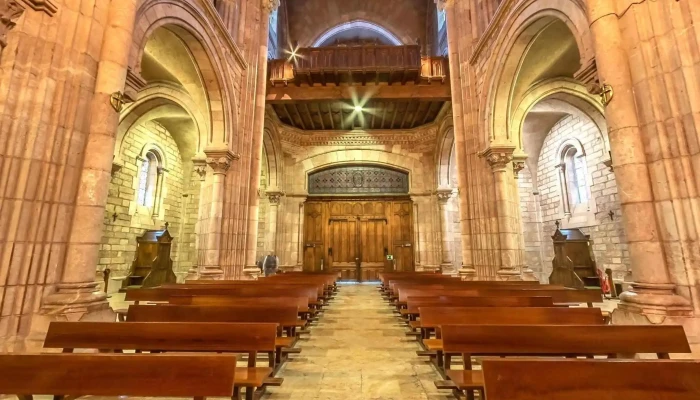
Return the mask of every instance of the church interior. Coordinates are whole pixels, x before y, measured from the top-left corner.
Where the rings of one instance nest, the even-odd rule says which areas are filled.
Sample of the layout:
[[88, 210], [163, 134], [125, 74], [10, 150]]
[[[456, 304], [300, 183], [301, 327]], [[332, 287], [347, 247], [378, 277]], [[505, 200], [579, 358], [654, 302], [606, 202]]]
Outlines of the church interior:
[[273, 400], [362, 399], [576, 400], [621, 398], [687, 400], [700, 398], [700, 4], [693, 0], [0, 0], [0, 393], [31, 400], [32, 395], [193, 398], [220, 397]]

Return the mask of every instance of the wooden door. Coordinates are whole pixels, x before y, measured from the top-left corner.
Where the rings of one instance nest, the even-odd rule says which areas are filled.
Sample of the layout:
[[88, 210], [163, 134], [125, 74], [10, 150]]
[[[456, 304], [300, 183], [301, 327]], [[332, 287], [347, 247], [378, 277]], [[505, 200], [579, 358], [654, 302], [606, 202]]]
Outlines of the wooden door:
[[[325, 246], [324, 233], [323, 229], [325, 220], [324, 215], [324, 208], [325, 204], [322, 202], [306, 202], [304, 210], [305, 214], [304, 231], [304, 238], [303, 271], [310, 272], [321, 271], [324, 258]], [[327, 266], [324, 264], [322, 269], [327, 270]]]
[[[366, 281], [378, 279], [378, 273], [384, 271], [413, 271], [414, 249], [412, 216], [413, 208], [411, 200], [381, 199], [329, 199], [308, 201], [305, 206], [304, 239], [304, 271], [320, 271], [322, 262], [326, 271], [337, 271], [344, 280]], [[389, 254], [393, 255], [394, 261], [385, 260]]]
[[410, 201], [396, 201], [392, 203], [391, 214], [391, 231], [394, 262], [392, 266], [392, 271], [401, 272], [414, 271], [414, 251], [412, 214], [413, 206]]
[[330, 270], [339, 272], [343, 280], [359, 280], [360, 278], [358, 269], [360, 258], [358, 246], [358, 220], [355, 218], [333, 218], [329, 220], [328, 262]]
[[361, 261], [360, 268], [360, 281], [374, 281], [379, 280], [379, 273], [384, 271], [387, 264], [386, 257], [388, 253], [388, 235], [389, 231], [387, 218], [380, 217], [360, 218], [360, 257]]

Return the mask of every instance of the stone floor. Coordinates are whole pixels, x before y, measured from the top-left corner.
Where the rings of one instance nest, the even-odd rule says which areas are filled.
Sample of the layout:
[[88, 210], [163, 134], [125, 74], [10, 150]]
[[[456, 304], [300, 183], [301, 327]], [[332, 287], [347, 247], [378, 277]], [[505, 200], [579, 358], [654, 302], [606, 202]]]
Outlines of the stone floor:
[[349, 285], [341, 286], [338, 294], [319, 321], [297, 345], [303, 351], [285, 364], [278, 376], [285, 377], [284, 385], [269, 389], [263, 400], [297, 400], [342, 399], [354, 400], [377, 399], [386, 400], [453, 399], [449, 391], [438, 391], [433, 382], [440, 377], [430, 364], [415, 354], [419, 347], [413, 339], [405, 336], [406, 328], [401, 325], [374, 285]]

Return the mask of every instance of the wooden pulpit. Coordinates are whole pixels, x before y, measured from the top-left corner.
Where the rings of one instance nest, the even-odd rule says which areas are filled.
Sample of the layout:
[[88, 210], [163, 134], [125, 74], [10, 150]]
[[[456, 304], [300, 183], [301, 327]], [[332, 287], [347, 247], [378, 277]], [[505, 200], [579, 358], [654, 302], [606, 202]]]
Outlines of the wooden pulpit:
[[552, 237], [554, 249], [554, 257], [552, 261], [553, 270], [549, 278], [549, 283], [562, 285], [568, 287], [581, 289], [587, 286], [600, 286], [600, 282], [597, 274], [597, 268], [592, 249], [592, 242], [589, 235], [585, 235], [581, 230], [576, 228], [568, 229], [560, 229], [557, 223], [557, 229]]
[[148, 230], [141, 236], [137, 238], [137, 248], [135, 257], [130, 269], [130, 272], [123, 284], [123, 289], [130, 287], [153, 287], [168, 283], [176, 283], [176, 276], [172, 269], [172, 261], [170, 257], [173, 239], [166, 227], [164, 230]]

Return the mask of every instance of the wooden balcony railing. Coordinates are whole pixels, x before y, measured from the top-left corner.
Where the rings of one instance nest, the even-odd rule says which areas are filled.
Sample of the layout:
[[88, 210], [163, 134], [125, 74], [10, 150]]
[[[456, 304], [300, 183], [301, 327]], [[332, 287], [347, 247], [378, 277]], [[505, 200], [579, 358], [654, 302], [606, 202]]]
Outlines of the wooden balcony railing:
[[273, 85], [285, 85], [290, 82], [312, 84], [326, 84], [382, 82], [391, 84], [399, 82], [404, 83], [411, 81], [417, 82], [439, 80], [445, 81], [448, 75], [448, 65], [446, 57], [421, 57], [420, 47], [416, 45], [400, 46], [366, 45], [364, 46], [305, 48], [299, 49], [291, 60], [270, 60], [269, 69], [270, 80]]

